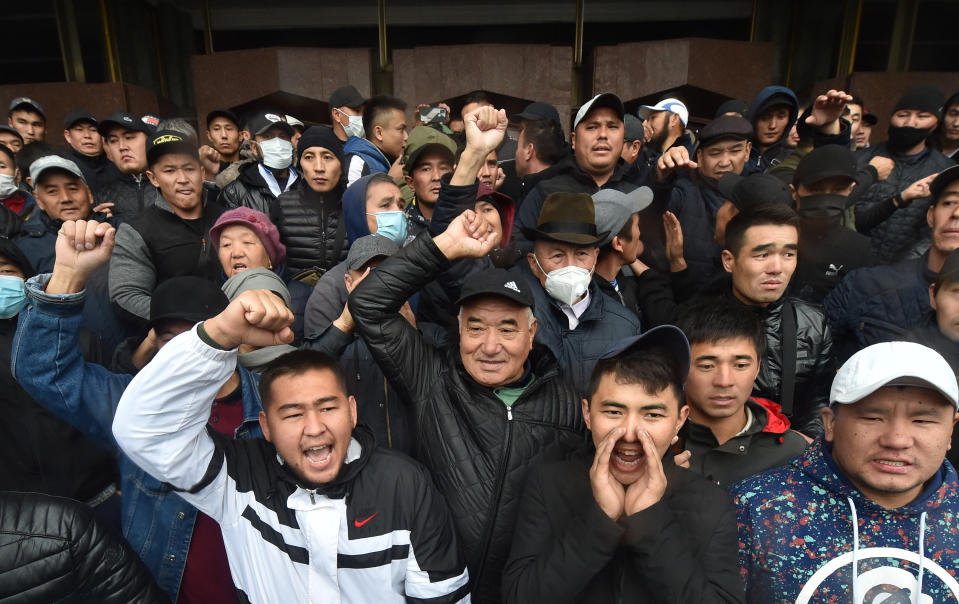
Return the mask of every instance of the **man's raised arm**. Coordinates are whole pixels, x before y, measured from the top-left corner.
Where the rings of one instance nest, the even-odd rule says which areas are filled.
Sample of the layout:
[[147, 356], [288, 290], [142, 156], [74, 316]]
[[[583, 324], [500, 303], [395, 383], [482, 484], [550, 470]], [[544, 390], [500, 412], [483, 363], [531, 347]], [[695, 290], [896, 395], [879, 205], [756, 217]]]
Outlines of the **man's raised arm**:
[[[279, 297], [265, 289], [241, 293], [222, 313], [171, 340], [131, 382], [120, 401], [113, 424], [113, 431], [119, 445], [134, 462], [156, 478], [193, 494], [207, 487], [224, 475], [214, 457], [214, 443], [206, 428], [211, 406], [217, 392], [236, 369], [237, 347], [243, 343], [260, 346], [288, 343], [294, 338], [290, 327], [294, 317]], [[210, 505], [188, 498], [190, 502], [215, 519], [220, 518], [220, 509], [214, 505], [215, 499], [209, 497]]]

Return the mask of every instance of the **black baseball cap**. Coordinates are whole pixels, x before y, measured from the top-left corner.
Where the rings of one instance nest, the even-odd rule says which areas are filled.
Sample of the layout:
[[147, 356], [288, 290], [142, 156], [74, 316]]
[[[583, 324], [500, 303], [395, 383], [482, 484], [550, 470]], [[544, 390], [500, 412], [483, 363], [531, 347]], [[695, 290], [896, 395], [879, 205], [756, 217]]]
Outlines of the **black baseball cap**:
[[461, 306], [467, 299], [482, 295], [494, 295], [504, 297], [522, 306], [534, 308], [534, 300], [532, 292], [525, 278], [520, 274], [499, 268], [491, 268], [473, 274], [465, 283], [461, 289], [461, 294], [456, 303]]
[[836, 177], [844, 177], [854, 181], [857, 173], [857, 163], [854, 153], [847, 147], [831, 144], [815, 148], [801, 159], [794, 172], [793, 181], [794, 186], [810, 186], [827, 178]]
[[942, 266], [937, 276], [936, 283], [941, 285], [942, 283], [959, 281], [959, 248], [949, 253]]
[[745, 101], [738, 99], [729, 99], [721, 104], [718, 108], [714, 117], [718, 118], [728, 113], [735, 113], [744, 116], [747, 112], [748, 106]]
[[159, 131], [149, 137], [147, 143], [147, 148], [146, 152], [148, 165], [152, 167], [163, 155], [176, 153], [188, 155], [198, 159], [198, 151], [195, 144], [186, 139], [181, 133], [173, 131]]
[[151, 298], [149, 328], [153, 328], [159, 323], [166, 320], [180, 320], [196, 323], [212, 318], [227, 308], [229, 301], [219, 286], [206, 279], [195, 276], [178, 276], [165, 280], [156, 287]]
[[735, 140], [742, 141], [749, 140], [753, 134], [753, 128], [751, 123], [743, 117], [732, 115], [722, 115], [714, 119], [699, 132], [700, 149], [707, 147], [715, 143], [725, 140]]
[[346, 266], [348, 271], [358, 270], [372, 259], [382, 257], [388, 257], [398, 252], [400, 248], [395, 242], [388, 238], [381, 235], [373, 234], [356, 239], [350, 247], [346, 261]]
[[206, 125], [208, 130], [211, 122], [218, 117], [222, 117], [227, 119], [237, 126], [238, 129], [242, 126], [239, 119], [235, 113], [227, 109], [214, 109], [207, 114], [206, 119]]
[[130, 112], [118, 111], [113, 114], [106, 119], [98, 123], [97, 127], [98, 133], [102, 136], [107, 136], [110, 130], [119, 127], [124, 129], [142, 132], [148, 135], [153, 131], [148, 124], [144, 123], [140, 117]]
[[17, 97], [11, 101], [9, 108], [9, 112], [19, 109], [26, 109], [38, 113], [45, 119], [47, 118], [41, 105], [36, 101], [28, 97]]
[[5, 132], [16, 135], [21, 141], [22, 144], [23, 138], [21, 134], [17, 130], [11, 126], [4, 124], [0, 126], [0, 131]]
[[252, 136], [260, 135], [272, 128], [277, 127], [285, 131], [291, 137], [295, 135], [295, 130], [292, 125], [283, 120], [282, 115], [276, 112], [268, 111], [269, 112], [258, 113], [250, 119], [247, 125], [249, 131]]
[[955, 165], [939, 173], [930, 185], [930, 191], [934, 200], [937, 200], [940, 195], [947, 186], [959, 178], [959, 165]]
[[355, 109], [360, 107], [366, 103], [366, 100], [353, 85], [346, 85], [335, 90], [331, 95], [329, 99], [329, 108], [349, 107]]
[[671, 325], [662, 325], [647, 331], [640, 335], [627, 337], [615, 343], [599, 358], [602, 359], [618, 358], [642, 351], [653, 350], [661, 351], [668, 355], [670, 361], [683, 385], [689, 373], [691, 358], [690, 346], [685, 335], [678, 327]]
[[645, 132], [642, 119], [631, 114], [626, 114], [624, 117], [624, 142], [642, 141], [644, 140]]
[[533, 102], [526, 106], [523, 111], [513, 116], [514, 121], [522, 120], [529, 121], [549, 120], [561, 125], [559, 114], [556, 108], [551, 104], [544, 102]]
[[718, 181], [718, 188], [723, 197], [731, 202], [740, 211], [757, 204], [764, 203], [781, 203], [791, 206], [793, 202], [792, 195], [786, 184], [780, 178], [767, 174], [755, 174], [745, 177], [732, 173], [727, 173]]
[[89, 123], [96, 127], [98, 122], [92, 113], [84, 110], [72, 110], [65, 116], [64, 128], [69, 129], [81, 121]]

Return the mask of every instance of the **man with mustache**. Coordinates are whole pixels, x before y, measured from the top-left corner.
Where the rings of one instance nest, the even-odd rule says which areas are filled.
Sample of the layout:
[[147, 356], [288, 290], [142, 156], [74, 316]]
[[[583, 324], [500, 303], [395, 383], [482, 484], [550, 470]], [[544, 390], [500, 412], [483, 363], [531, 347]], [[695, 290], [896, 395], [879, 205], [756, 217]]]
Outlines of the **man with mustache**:
[[615, 94], [607, 92], [597, 95], [582, 106], [575, 115], [571, 137], [573, 152], [553, 166], [557, 174], [540, 182], [525, 198], [517, 214], [517, 242], [521, 252], [528, 253], [532, 250], [532, 242], [521, 233], [522, 228], [535, 228], [545, 200], [551, 193], [585, 193], [591, 195], [601, 189], [612, 189], [627, 193], [638, 187], [627, 180], [629, 165], [621, 159], [625, 132], [623, 103]]

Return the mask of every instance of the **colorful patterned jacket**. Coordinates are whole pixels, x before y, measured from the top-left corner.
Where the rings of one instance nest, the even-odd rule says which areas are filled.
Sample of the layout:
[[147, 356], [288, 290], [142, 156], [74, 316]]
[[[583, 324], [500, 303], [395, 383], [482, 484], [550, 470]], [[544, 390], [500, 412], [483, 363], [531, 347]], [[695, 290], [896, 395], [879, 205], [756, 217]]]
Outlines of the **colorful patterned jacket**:
[[863, 496], [839, 471], [832, 458], [829, 445], [819, 439], [787, 466], [759, 474], [738, 484], [734, 492], [738, 521], [741, 572], [747, 585], [747, 602], [778, 603], [887, 602], [925, 604], [959, 602], [959, 582], [955, 581], [959, 563], [959, 484], [954, 467], [946, 461], [915, 502], [894, 510], [887, 510]]

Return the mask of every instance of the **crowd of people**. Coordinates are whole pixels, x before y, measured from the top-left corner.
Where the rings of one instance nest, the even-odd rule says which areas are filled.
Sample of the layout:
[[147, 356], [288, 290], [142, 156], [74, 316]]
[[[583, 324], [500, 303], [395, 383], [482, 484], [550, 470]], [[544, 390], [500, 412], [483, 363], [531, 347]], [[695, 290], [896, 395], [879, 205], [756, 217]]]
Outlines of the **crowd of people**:
[[202, 136], [187, 120], [117, 112], [102, 120], [81, 108], [66, 115], [62, 142], [55, 141], [39, 101], [16, 97], [0, 134], [0, 374], [7, 385], [0, 453], [0, 597], [15, 602], [605, 602], [959, 602], [959, 490], [953, 434], [959, 413], [959, 101], [928, 85], [899, 92], [883, 142], [865, 100], [838, 89], [803, 99], [783, 86], [768, 86], [749, 101], [730, 99], [699, 129], [683, 99], [671, 95], [630, 115], [614, 92], [600, 93], [577, 109], [566, 134], [557, 108], [540, 100], [511, 116], [478, 90], [457, 107], [416, 105], [388, 95], [365, 98], [349, 84], [331, 94], [329, 125], [310, 125], [276, 110], [241, 117], [226, 108], [208, 113]]

